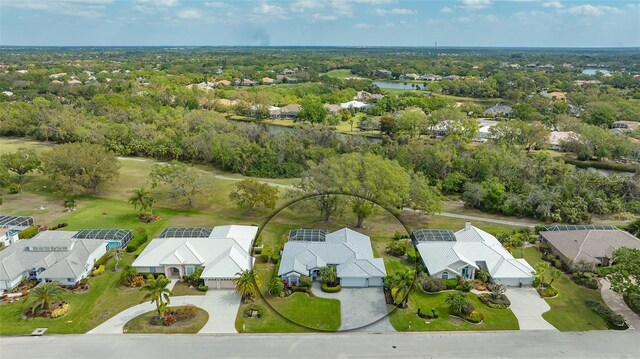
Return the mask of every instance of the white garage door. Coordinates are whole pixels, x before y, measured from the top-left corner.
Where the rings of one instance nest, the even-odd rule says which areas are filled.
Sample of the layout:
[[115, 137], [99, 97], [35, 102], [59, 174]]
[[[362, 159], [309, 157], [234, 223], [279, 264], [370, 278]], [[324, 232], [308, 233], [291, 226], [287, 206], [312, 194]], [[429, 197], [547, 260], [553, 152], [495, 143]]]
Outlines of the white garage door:
[[233, 280], [234, 279], [205, 279], [205, 285], [208, 286], [209, 290], [222, 289], [233, 289], [235, 286]]
[[344, 287], [366, 287], [368, 286], [368, 282], [366, 278], [341, 278], [341, 286]]
[[512, 287], [519, 287], [521, 282], [523, 286], [528, 286], [532, 285], [533, 278], [493, 278], [493, 282], [497, 284], [501, 284], [505, 286]]

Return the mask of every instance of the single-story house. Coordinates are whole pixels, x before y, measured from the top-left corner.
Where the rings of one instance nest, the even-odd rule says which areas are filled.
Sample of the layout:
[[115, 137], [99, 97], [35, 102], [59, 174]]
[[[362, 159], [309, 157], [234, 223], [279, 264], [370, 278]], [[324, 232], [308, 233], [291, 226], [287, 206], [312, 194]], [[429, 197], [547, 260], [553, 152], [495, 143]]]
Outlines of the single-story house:
[[275, 83], [274, 81], [275, 81], [274, 79], [267, 77], [265, 77], [261, 79], [262, 84], [267, 85], [271, 85]]
[[474, 141], [481, 142], [485, 142], [490, 139], [491, 136], [490, 129], [498, 123], [497, 121], [487, 120], [489, 119], [487, 119], [480, 118], [476, 120], [479, 126], [478, 134], [474, 140]]
[[631, 132], [638, 128], [640, 126], [640, 122], [628, 121], [617, 121], [612, 124], [611, 128], [612, 132], [619, 132], [616, 134], [625, 134], [629, 132]]
[[383, 98], [385, 96], [381, 94], [376, 94], [370, 93], [366, 91], [358, 91], [356, 96], [352, 99], [354, 100], [361, 101], [377, 101]]
[[237, 85], [244, 86], [253, 86], [258, 84], [258, 83], [252, 80], [248, 79], [244, 79], [241, 81], [239, 81], [238, 80]]
[[414, 73], [408, 73], [403, 75], [402, 76], [401, 74], [400, 79], [414, 80], [418, 80], [420, 77], [418, 74]]
[[341, 108], [345, 109], [354, 108], [360, 111], [365, 111], [372, 108], [372, 106], [368, 104], [358, 101], [353, 100], [348, 102], [342, 103], [340, 104]]
[[230, 86], [232, 85], [232, 82], [228, 80], [221, 80], [214, 83], [215, 87]]
[[73, 86], [78, 85], [82, 85], [82, 82], [78, 80], [74, 79], [70, 80], [68, 80], [67, 83], [68, 85]]
[[640, 249], [640, 240], [634, 236], [613, 226], [583, 225], [556, 225], [544, 227], [539, 234], [540, 241], [547, 244], [553, 253], [558, 256], [561, 260], [568, 264], [578, 261], [585, 261], [593, 264], [597, 266], [607, 266], [611, 264], [612, 256], [614, 251], [619, 248], [624, 247]]
[[14, 289], [24, 278], [31, 278], [49, 282], [58, 282], [62, 285], [69, 286], [76, 285], [91, 272], [96, 261], [106, 253], [107, 247], [104, 241], [93, 239], [79, 239], [73, 238], [74, 231], [43, 231], [31, 239], [21, 240], [0, 252], [0, 289]]
[[8, 97], [12, 97], [14, 94], [13, 92], [9, 91], [2, 91], [2, 94]]
[[236, 100], [222, 99], [216, 99], [215, 101], [218, 105], [228, 107], [230, 107], [238, 105], [240, 103]]
[[166, 228], [157, 239], [152, 240], [132, 264], [140, 273], [162, 273], [168, 278], [180, 278], [193, 273], [196, 268], [201, 267], [203, 271], [201, 277], [210, 289], [234, 288], [233, 281], [239, 272], [253, 269], [254, 258], [249, 254], [258, 229], [256, 226], [233, 225], [226, 225], [212, 228]]
[[289, 238], [283, 249], [278, 274], [286, 286], [296, 286], [299, 282], [301, 276], [309, 276], [313, 280], [319, 280], [320, 267], [335, 266], [338, 278], [342, 287], [377, 287], [383, 285], [383, 278], [387, 275], [383, 259], [373, 257], [371, 242], [369, 237], [348, 228], [344, 228], [330, 233], [324, 230], [310, 229], [299, 229], [290, 231]]
[[19, 232], [35, 224], [33, 217], [27, 216], [16, 216], [0, 215], [0, 242], [4, 247], [11, 245], [19, 240], [18, 236]]
[[544, 92], [540, 92], [540, 95], [546, 98], [548, 98], [554, 101], [566, 101], [566, 95], [565, 93], [556, 91], [552, 92], [542, 91]]
[[577, 138], [577, 134], [572, 131], [550, 131], [548, 142], [549, 142], [549, 149], [554, 150], [560, 150], [563, 142], [573, 140]]
[[294, 77], [284, 77], [284, 82], [294, 84], [299, 82], [299, 79]]
[[329, 114], [335, 114], [339, 112], [343, 108], [339, 105], [333, 104], [326, 104], [322, 105], [329, 111]]
[[411, 237], [428, 271], [430, 276], [444, 279], [460, 277], [467, 279], [474, 279], [476, 271], [483, 270], [489, 273], [490, 278], [493, 283], [511, 286], [531, 285], [534, 278], [534, 269], [523, 259], [515, 259], [501, 244], [494, 236], [474, 226], [468, 221], [464, 228], [454, 233], [449, 230], [438, 230], [422, 229], [413, 231]]
[[290, 104], [281, 108], [280, 117], [287, 118], [296, 118], [301, 110], [301, 106], [297, 104]]
[[495, 105], [485, 110], [484, 113], [485, 116], [500, 117], [509, 117], [513, 111], [511, 107], [503, 105]]

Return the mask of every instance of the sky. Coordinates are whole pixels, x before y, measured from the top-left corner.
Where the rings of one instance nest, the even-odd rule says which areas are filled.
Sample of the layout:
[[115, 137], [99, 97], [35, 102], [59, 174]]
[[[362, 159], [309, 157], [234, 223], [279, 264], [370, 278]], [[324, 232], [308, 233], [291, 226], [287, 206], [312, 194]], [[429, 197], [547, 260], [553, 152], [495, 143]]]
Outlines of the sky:
[[293, 0], [287, 1], [247, 0], [0, 0], [0, 45], [45, 46], [418, 46], [437, 46], [525, 47], [640, 47], [640, 1], [568, 0], [452, 0], [448, 1], [430, 0], [417, 1], [389, 0]]

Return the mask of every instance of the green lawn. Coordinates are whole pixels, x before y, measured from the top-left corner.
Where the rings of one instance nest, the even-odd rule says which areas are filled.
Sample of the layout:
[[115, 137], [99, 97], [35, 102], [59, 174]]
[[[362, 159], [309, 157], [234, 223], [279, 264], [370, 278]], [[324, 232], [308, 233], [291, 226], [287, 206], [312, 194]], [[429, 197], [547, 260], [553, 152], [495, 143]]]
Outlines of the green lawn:
[[[336, 299], [328, 299], [310, 296], [304, 293], [295, 293], [285, 298], [269, 298], [269, 304], [258, 298], [254, 304], [243, 304], [240, 309], [236, 321], [236, 328], [238, 332], [267, 333], [298, 332], [329, 331], [337, 331], [340, 326], [340, 302]], [[262, 313], [262, 318], [244, 318], [243, 312], [252, 305], [258, 307]]]
[[330, 77], [331, 77], [344, 80], [344, 79], [352, 77], [359, 77], [359, 76], [352, 74], [352, 73], [350, 69], [334, 69], [336, 70], [331, 70], [324, 74]]
[[206, 293], [207, 292], [200, 291], [195, 288], [190, 288], [189, 285], [182, 281], [178, 281], [174, 286], [172, 290], [173, 296], [177, 296], [198, 295], [205, 295]]
[[[447, 292], [432, 294], [427, 294], [419, 290], [410, 296], [409, 301], [409, 307], [406, 309], [394, 309], [394, 307], [390, 306], [391, 313], [389, 318], [395, 329], [399, 331], [464, 331], [487, 330], [519, 330], [519, 325], [517, 319], [510, 309], [493, 309], [488, 307], [479, 301], [474, 293], [467, 293], [469, 299], [475, 306], [477, 311], [486, 313], [486, 318], [481, 324], [473, 324], [449, 317], [449, 309], [445, 302]], [[439, 317], [429, 322], [417, 316], [417, 312], [418, 308], [425, 312], [429, 312], [434, 308]]]
[[176, 322], [170, 326], [158, 325], [153, 325], [151, 322], [152, 318], [157, 316], [157, 311], [150, 311], [135, 318], [126, 323], [123, 331], [128, 334], [146, 334], [150, 333], [155, 334], [193, 334], [198, 333], [207, 322], [209, 318], [208, 312], [200, 308], [197, 308], [197, 313], [195, 317], [184, 321], [185, 322]]
[[[27, 306], [26, 301], [20, 301], [9, 304], [0, 305], [0, 335], [14, 335], [27, 334], [39, 327], [49, 328], [47, 333], [54, 334], [84, 333], [93, 328], [125, 309], [140, 303], [144, 295], [139, 288], [127, 288], [119, 285], [120, 272], [111, 272], [115, 264], [115, 259], [109, 261], [106, 273], [89, 280], [90, 290], [84, 293], [75, 294], [68, 292], [63, 295], [63, 299], [71, 304], [68, 314], [62, 317], [53, 319], [44, 318], [22, 319], [22, 314]], [[133, 255], [124, 253], [121, 257], [120, 266], [130, 264], [133, 260]]]
[[[543, 314], [543, 318], [561, 331], [572, 331], [603, 330], [608, 328], [602, 318], [590, 310], [585, 304], [586, 299], [594, 299], [604, 303], [599, 290], [592, 290], [578, 285], [574, 283], [564, 274], [552, 284], [559, 292], [558, 296], [554, 298], [546, 298], [547, 303], [551, 306], [551, 310]], [[514, 256], [519, 257], [523, 257], [533, 266], [538, 262], [542, 261], [540, 252], [534, 247], [530, 247], [523, 250], [516, 250]]]

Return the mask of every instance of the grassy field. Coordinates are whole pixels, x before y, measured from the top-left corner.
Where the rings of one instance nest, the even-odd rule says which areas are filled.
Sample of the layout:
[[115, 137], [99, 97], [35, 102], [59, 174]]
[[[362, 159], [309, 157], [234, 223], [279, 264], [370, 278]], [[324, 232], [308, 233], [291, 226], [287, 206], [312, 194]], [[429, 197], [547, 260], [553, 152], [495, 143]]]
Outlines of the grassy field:
[[350, 69], [334, 69], [336, 70], [331, 70], [324, 74], [325, 75], [329, 77], [331, 77], [343, 80], [347, 78], [354, 78], [365, 79], [356, 75], [352, 74]]
[[207, 292], [200, 291], [195, 288], [190, 288], [188, 284], [182, 281], [178, 281], [174, 286], [172, 290], [173, 296], [177, 296], [198, 295], [205, 295], [206, 293]]
[[[23, 319], [22, 314], [28, 306], [27, 302], [23, 300], [9, 304], [0, 304], [0, 335], [16, 335], [27, 334], [40, 327], [48, 328], [47, 334], [84, 333], [118, 313], [127, 308], [140, 303], [144, 295], [139, 288], [127, 288], [119, 284], [120, 273], [112, 271], [116, 262], [114, 258], [107, 263], [107, 271], [99, 276], [89, 279], [90, 288], [87, 292], [81, 293], [66, 292], [63, 296], [63, 300], [67, 301], [70, 305], [69, 312], [65, 316], [53, 319], [43, 318]], [[120, 258], [120, 267], [133, 262], [133, 254], [122, 254]]]
[[208, 312], [200, 308], [197, 308], [197, 313], [195, 317], [182, 322], [178, 322], [170, 326], [158, 325], [153, 325], [151, 322], [152, 318], [157, 316], [157, 311], [151, 311], [141, 315], [131, 320], [125, 324], [123, 332], [130, 334], [193, 334], [198, 333], [207, 322], [209, 318]]
[[[558, 280], [554, 281], [553, 285], [559, 292], [558, 296], [554, 298], [544, 298], [551, 307], [551, 310], [543, 314], [543, 318], [561, 331], [573, 331], [604, 330], [608, 328], [602, 318], [590, 310], [585, 304], [586, 299], [594, 299], [604, 303], [601, 296], [600, 291], [586, 288], [573, 283], [564, 273]], [[533, 266], [538, 262], [542, 261], [540, 252], [535, 247], [530, 247], [523, 250], [514, 252], [514, 257], [522, 257]]]
[[[486, 317], [482, 323], [478, 324], [474, 324], [468, 323], [457, 318], [450, 317], [449, 312], [449, 307], [444, 303], [448, 292], [444, 292], [433, 294], [428, 294], [421, 291], [417, 291], [409, 297], [409, 307], [406, 309], [397, 309], [391, 312], [390, 316], [390, 320], [395, 329], [399, 331], [467, 331], [490, 330], [519, 330], [519, 325], [517, 319], [510, 309], [493, 309], [488, 307], [479, 301], [474, 293], [467, 293], [469, 299], [475, 306], [477, 311], [485, 313]], [[428, 321], [417, 316], [418, 307], [424, 312], [429, 312], [434, 308], [439, 317], [438, 319]]]

